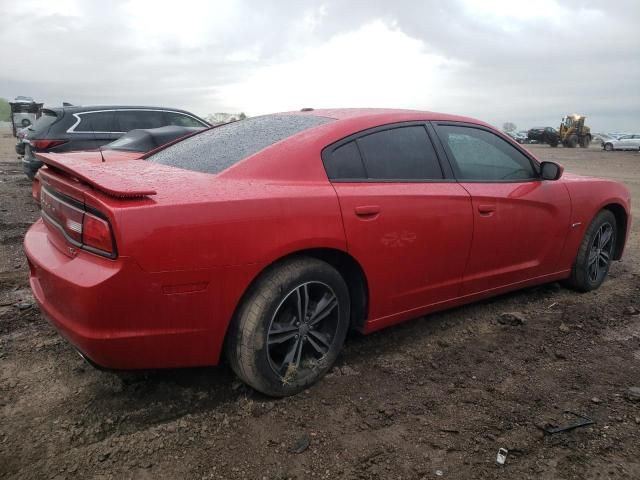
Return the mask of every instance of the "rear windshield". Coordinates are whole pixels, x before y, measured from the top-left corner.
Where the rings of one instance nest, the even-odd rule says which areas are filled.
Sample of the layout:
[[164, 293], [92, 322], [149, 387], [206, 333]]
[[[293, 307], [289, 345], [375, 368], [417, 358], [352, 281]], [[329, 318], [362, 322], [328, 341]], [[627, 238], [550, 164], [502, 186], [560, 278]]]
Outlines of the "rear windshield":
[[247, 119], [219, 126], [188, 138], [166, 148], [151, 156], [147, 160], [152, 162], [205, 173], [219, 173], [240, 161], [275, 143], [305, 130], [333, 121], [335, 119], [312, 115], [267, 115]]
[[58, 118], [56, 112], [52, 110], [43, 110], [41, 117], [37, 119], [33, 125], [29, 127], [29, 131], [37, 132], [35, 133], [39, 134], [45, 134], [49, 128]]

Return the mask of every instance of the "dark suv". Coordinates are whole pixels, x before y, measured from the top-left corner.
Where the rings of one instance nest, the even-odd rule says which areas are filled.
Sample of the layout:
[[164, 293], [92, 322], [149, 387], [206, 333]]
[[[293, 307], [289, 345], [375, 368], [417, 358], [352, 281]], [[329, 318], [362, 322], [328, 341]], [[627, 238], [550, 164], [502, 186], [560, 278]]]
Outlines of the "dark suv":
[[533, 127], [528, 131], [527, 136], [529, 141], [552, 145], [550, 146], [558, 146], [559, 140], [559, 134], [557, 130], [552, 127]]
[[117, 139], [129, 130], [156, 128], [169, 125], [188, 127], [210, 127], [206, 121], [186, 111], [168, 108], [125, 106], [94, 106], [90, 107], [67, 106], [57, 108], [43, 109], [41, 117], [29, 128], [25, 141], [25, 148], [23, 162], [23, 171], [32, 180], [42, 163], [34, 157], [35, 152], [53, 152], [58, 153], [76, 150], [90, 150], [98, 148]]

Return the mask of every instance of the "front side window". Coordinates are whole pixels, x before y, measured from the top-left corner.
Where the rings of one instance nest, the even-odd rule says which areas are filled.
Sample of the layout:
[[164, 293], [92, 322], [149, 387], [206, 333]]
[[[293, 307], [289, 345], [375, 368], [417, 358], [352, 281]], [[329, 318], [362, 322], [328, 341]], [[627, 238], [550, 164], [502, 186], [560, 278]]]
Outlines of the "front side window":
[[444, 145], [451, 162], [457, 179], [461, 180], [484, 181], [496, 181], [523, 180], [539, 178], [530, 160], [512, 145], [498, 136], [483, 129], [463, 126], [445, 125], [437, 125], [436, 130]]
[[437, 157], [426, 130], [422, 124], [397, 127], [365, 134], [356, 139], [323, 153], [323, 160], [328, 177], [333, 180], [351, 181], [366, 180], [401, 181], [418, 181], [443, 179], [443, 174]]

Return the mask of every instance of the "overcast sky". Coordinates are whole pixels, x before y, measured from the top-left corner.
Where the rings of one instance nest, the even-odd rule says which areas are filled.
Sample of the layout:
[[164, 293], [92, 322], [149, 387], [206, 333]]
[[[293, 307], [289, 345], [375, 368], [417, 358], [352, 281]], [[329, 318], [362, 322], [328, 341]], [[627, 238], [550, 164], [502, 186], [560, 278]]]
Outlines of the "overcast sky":
[[521, 129], [536, 125], [558, 125], [563, 114], [578, 112], [588, 115], [588, 123], [597, 131], [640, 131], [640, 0], [537, 0], [455, 0], [451, 1], [385, 0], [317, 1], [287, 0], [225, 1], [188, 0], [165, 2], [154, 0], [107, 1], [73, 0], [0, 0], [0, 96], [28, 95], [51, 106], [67, 101], [76, 104], [136, 104], [181, 107], [203, 116], [215, 112], [245, 112], [250, 115], [308, 107], [393, 107], [431, 110], [474, 116], [498, 126], [513, 120]]

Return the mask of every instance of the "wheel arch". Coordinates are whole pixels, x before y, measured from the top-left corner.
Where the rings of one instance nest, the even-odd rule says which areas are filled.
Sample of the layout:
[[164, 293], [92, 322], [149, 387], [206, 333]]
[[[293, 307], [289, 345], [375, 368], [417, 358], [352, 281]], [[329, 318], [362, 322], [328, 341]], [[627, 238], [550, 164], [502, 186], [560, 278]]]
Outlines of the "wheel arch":
[[280, 256], [262, 268], [251, 280], [235, 306], [229, 325], [225, 334], [225, 343], [232, 325], [236, 320], [239, 310], [246, 299], [254, 289], [257, 282], [264, 273], [276, 267], [284, 261], [297, 257], [309, 257], [319, 259], [333, 266], [344, 279], [348, 289], [351, 301], [350, 329], [361, 331], [368, 317], [369, 295], [369, 289], [367, 277], [360, 263], [346, 251], [330, 247], [319, 247], [295, 250]]
[[624, 207], [618, 203], [609, 203], [602, 207], [602, 210], [608, 210], [612, 212], [616, 220], [616, 240], [615, 251], [613, 259], [618, 261], [622, 256], [627, 236], [628, 222], [628, 214]]

